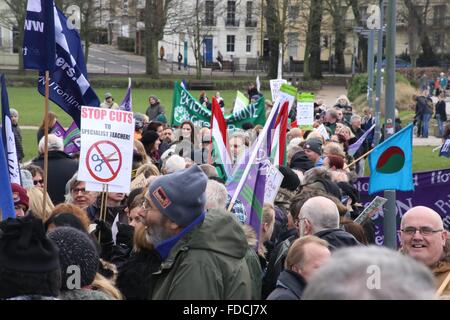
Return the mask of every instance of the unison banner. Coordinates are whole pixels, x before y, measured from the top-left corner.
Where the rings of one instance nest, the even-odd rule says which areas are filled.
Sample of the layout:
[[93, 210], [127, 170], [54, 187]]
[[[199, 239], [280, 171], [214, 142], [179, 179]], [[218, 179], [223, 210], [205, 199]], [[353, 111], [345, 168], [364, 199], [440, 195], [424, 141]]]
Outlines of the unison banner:
[[[397, 230], [399, 230], [401, 218], [406, 211], [412, 207], [421, 205], [429, 207], [439, 213], [443, 219], [444, 223], [444, 227], [448, 230], [450, 227], [450, 169], [445, 169], [441, 170], [413, 173], [413, 179], [415, 190], [406, 192], [396, 191], [396, 210]], [[359, 190], [361, 198], [361, 203], [365, 206], [369, 204], [376, 195], [383, 196], [382, 192], [377, 193], [370, 195], [368, 194], [369, 182], [369, 177], [362, 177], [357, 180], [355, 187]], [[376, 243], [382, 245], [384, 240], [383, 231], [383, 211], [381, 210], [372, 217], [376, 227]]]
[[[206, 127], [210, 128], [211, 111], [200, 104], [198, 100], [193, 97], [190, 93], [177, 82], [175, 82], [173, 97], [172, 126], [180, 126], [183, 121], [190, 121], [200, 127]], [[228, 129], [242, 128], [242, 125], [247, 122], [251, 122], [255, 125], [259, 124], [264, 125], [266, 120], [265, 113], [265, 100], [262, 96], [255, 104], [251, 104], [241, 110], [225, 117]]]

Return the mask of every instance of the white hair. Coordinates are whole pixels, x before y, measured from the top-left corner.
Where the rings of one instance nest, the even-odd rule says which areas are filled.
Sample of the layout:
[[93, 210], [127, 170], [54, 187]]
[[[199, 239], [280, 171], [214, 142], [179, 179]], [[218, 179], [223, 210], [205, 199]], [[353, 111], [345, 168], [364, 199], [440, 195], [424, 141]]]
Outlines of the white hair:
[[[54, 134], [49, 134], [48, 137], [48, 151], [64, 151], [64, 146], [63, 139], [59, 137]], [[40, 141], [39, 140], [38, 150], [40, 154], [44, 154], [45, 148], [45, 137], [46, 136], [42, 137]]]
[[227, 200], [228, 193], [224, 185], [214, 180], [208, 180], [205, 194], [206, 196], [206, 200], [205, 209], [209, 210], [210, 209], [225, 209]]
[[305, 202], [300, 211], [300, 216], [309, 220], [312, 226], [312, 233], [314, 234], [323, 230], [330, 229], [334, 229], [339, 228], [339, 212], [337, 207], [335, 203], [331, 200], [327, 198], [321, 196], [317, 196], [309, 199]]
[[184, 158], [178, 155], [175, 154], [171, 156], [165, 161], [162, 171], [165, 173], [163, 174], [168, 174], [173, 173], [180, 170], [185, 169], [186, 165], [186, 162]]
[[400, 300], [434, 299], [435, 286], [432, 273], [426, 266], [398, 252], [382, 247], [376, 246], [360, 247], [345, 248], [334, 251], [329, 262], [318, 269], [309, 282], [301, 299], [308, 300]]
[[287, 151], [289, 152], [293, 147], [298, 147], [303, 140], [302, 138], [298, 137], [294, 138], [289, 142], [289, 143], [287, 147]]

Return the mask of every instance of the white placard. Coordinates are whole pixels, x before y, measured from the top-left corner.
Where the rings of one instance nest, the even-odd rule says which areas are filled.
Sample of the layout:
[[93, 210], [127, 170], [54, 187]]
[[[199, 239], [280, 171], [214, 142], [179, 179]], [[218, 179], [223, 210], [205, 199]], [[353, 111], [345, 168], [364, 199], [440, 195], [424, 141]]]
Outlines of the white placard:
[[[85, 188], [87, 191], [102, 192], [103, 190], [103, 185], [102, 183], [98, 183], [86, 182], [86, 184]], [[108, 185], [108, 192], [125, 193], [129, 193], [130, 191], [129, 187], [127, 190], [127, 186], [112, 185]]]
[[298, 100], [297, 105], [297, 118], [296, 116], [298, 126], [312, 126], [314, 123], [314, 102], [299, 102]]
[[264, 202], [273, 204], [284, 177], [283, 175], [278, 169], [275, 165], [271, 165], [266, 174], [266, 182], [264, 198]]
[[[79, 164], [78, 178], [80, 181], [91, 182], [97, 184], [107, 184], [111, 192], [123, 192], [128, 193], [130, 190], [130, 186], [133, 152], [134, 128], [133, 112], [118, 110], [114, 110], [103, 108], [87, 107], [83, 106], [81, 110], [81, 126], [80, 130], [81, 138], [81, 146]], [[117, 186], [118, 191], [113, 191], [112, 186]]]
[[382, 197], [376, 196], [374, 199], [363, 211], [354, 221], [356, 223], [361, 224], [366, 220], [372, 217], [376, 211], [380, 210], [382, 207], [387, 201], [387, 199]]
[[270, 81], [270, 86], [272, 98], [272, 101], [276, 101], [277, 98], [282, 84], [287, 84], [287, 80], [281, 79], [273, 79], [271, 80]]
[[318, 128], [314, 129], [321, 134], [325, 141], [329, 140], [330, 138], [330, 137], [324, 125], [322, 123]]

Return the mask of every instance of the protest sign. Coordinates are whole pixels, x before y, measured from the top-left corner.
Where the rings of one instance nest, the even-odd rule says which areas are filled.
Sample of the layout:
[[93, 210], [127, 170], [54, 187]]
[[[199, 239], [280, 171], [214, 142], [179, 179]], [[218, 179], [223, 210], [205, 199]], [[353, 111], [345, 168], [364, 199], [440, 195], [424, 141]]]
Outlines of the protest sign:
[[266, 175], [266, 182], [264, 198], [264, 203], [271, 203], [273, 204], [284, 177], [283, 175], [274, 164], [267, 168]]
[[[180, 84], [176, 82], [174, 86], [172, 118], [172, 126], [180, 126], [183, 121], [190, 121], [197, 126], [210, 128], [211, 111], [203, 106], [184, 88]], [[249, 122], [255, 125], [259, 124], [264, 125], [266, 121], [265, 110], [265, 100], [262, 96], [256, 103], [248, 105], [243, 109], [225, 117], [228, 129], [242, 128], [242, 125]]]
[[296, 115], [297, 124], [301, 129], [306, 130], [312, 130], [314, 122], [314, 98], [315, 100], [314, 94], [310, 93], [298, 93], [297, 96], [297, 117]]
[[272, 98], [272, 101], [276, 101], [277, 98], [279, 94], [282, 84], [287, 84], [287, 80], [281, 79], [274, 79], [270, 80], [270, 86]]
[[331, 138], [330, 137], [324, 125], [322, 123], [318, 128], [314, 129], [318, 132], [319, 132], [324, 139], [326, 141], [327, 141]]
[[370, 204], [366, 206], [362, 213], [353, 221], [356, 223], [361, 224], [367, 219], [371, 217], [378, 210], [382, 209], [382, 207], [387, 201], [387, 199], [379, 196], [376, 196]]
[[109, 186], [117, 186], [117, 188], [110, 188], [109, 192], [114, 189], [121, 190], [113, 192], [129, 192], [132, 165], [134, 130], [134, 124], [133, 113], [127, 111], [88, 107], [83, 106], [81, 112], [81, 148], [79, 164], [79, 180], [97, 184], [106, 184]]

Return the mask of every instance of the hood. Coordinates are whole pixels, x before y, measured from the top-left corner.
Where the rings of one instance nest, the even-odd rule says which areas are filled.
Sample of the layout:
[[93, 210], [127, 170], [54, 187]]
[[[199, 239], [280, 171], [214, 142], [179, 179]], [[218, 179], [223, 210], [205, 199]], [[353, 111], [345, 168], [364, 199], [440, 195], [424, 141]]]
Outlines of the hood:
[[304, 151], [300, 151], [296, 153], [295, 153], [292, 158], [290, 164], [290, 168], [292, 169], [296, 169], [301, 171], [304, 172], [312, 168], [314, 168], [314, 164], [306, 155]]
[[290, 270], [283, 270], [280, 274], [276, 284], [277, 289], [278, 288], [282, 288], [289, 289], [300, 299], [307, 284], [305, 280], [301, 275]]
[[192, 249], [208, 250], [230, 256], [237, 259], [241, 259], [245, 257], [248, 247], [247, 239], [243, 229], [234, 216], [224, 210], [213, 209], [207, 212], [203, 224], [192, 233], [192, 237], [188, 241], [187, 246]]
[[314, 235], [328, 242], [330, 246], [330, 250], [339, 249], [337, 248], [352, 246], [360, 245], [360, 244], [353, 235], [341, 229], [327, 229], [316, 233]]

